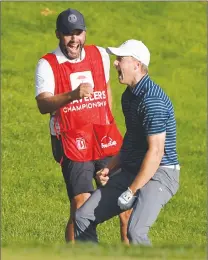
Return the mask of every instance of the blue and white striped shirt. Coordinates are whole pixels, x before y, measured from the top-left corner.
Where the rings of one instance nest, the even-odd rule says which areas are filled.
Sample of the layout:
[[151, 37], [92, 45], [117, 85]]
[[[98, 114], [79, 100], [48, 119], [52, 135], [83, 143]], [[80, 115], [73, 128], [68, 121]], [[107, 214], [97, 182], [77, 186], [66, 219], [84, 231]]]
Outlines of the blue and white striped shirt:
[[120, 152], [122, 167], [128, 170], [134, 170], [138, 171], [140, 167], [148, 148], [147, 137], [148, 136], [161, 133], [166, 131], [165, 149], [163, 158], [160, 165], [174, 165], [178, 164], [176, 148], [176, 124], [173, 106], [169, 98], [160, 87], [151, 80], [147, 73], [139, 82], [134, 89], [127, 87], [122, 96], [122, 107], [127, 130], [125, 134], [122, 147]]

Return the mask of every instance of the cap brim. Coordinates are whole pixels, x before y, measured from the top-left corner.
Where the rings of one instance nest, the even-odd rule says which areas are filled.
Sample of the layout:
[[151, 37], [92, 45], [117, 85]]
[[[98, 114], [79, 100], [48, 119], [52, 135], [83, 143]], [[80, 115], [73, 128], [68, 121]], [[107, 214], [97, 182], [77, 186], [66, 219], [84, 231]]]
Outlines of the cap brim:
[[128, 53], [123, 50], [122, 50], [119, 48], [111, 47], [107, 47], [109, 48], [106, 48], [107, 53], [112, 55], [121, 56], [130, 56], [133, 54]]
[[65, 30], [59, 30], [64, 34], [70, 34], [75, 30], [79, 30], [86, 31], [86, 27], [83, 25], [75, 25], [74, 27], [70, 28], [70, 31], [67, 27]]

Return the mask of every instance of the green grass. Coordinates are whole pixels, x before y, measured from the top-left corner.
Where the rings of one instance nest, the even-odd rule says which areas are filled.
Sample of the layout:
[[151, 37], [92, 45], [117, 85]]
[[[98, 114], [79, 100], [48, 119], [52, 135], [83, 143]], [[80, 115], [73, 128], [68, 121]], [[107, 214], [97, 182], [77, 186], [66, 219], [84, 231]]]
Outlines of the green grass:
[[105, 260], [113, 260], [118, 259], [125, 260], [140, 259], [163, 260], [188, 259], [200, 260], [204, 259], [205, 249], [196, 247], [185, 247], [181, 246], [173, 247], [175, 246], [165, 247], [146, 248], [142, 247], [130, 247], [115, 245], [110, 245], [106, 244], [101, 246], [96, 246], [91, 244], [87, 244], [87, 247], [82, 245], [70, 246], [61, 246], [55, 245], [52, 250], [48, 245], [32, 247], [23, 248], [25, 247], [13, 247], [13, 251], [7, 248], [3, 248], [2, 252], [3, 260], [5, 255], [7, 260], [24, 260], [28, 259], [33, 260], [37, 259], [52, 260], [72, 259], [83, 260], [94, 260], [98, 259]]
[[[104, 255], [99, 259], [113, 259], [117, 256], [121, 259], [132, 259], [138, 257], [153, 259], [194, 259], [205, 259], [206, 229], [206, 194], [207, 190], [206, 175], [206, 73], [206, 2], [200, 2], [48, 2], [2, 2], [1, 60], [2, 72], [1, 78], [2, 92], [2, 183], [2, 251], [3, 259], [22, 259], [26, 259], [28, 251], [31, 259], [41, 259], [40, 254], [48, 255], [49, 259], [60, 259], [67, 255], [80, 259], [84, 253], [92, 259], [96, 259], [94, 251], [99, 255]], [[177, 122], [177, 147], [181, 168], [180, 191], [162, 211], [151, 230], [150, 235], [155, 247], [151, 250], [134, 248], [130, 249], [120, 246], [118, 217], [101, 224], [98, 229], [101, 245], [92, 250], [87, 247], [64, 248], [64, 229], [69, 213], [69, 205], [64, 183], [59, 166], [53, 160], [51, 152], [48, 125], [48, 116], [42, 116], [38, 111], [34, 97], [34, 79], [35, 69], [38, 59], [47, 52], [56, 48], [57, 42], [54, 34], [56, 17], [59, 12], [68, 7], [76, 8], [85, 14], [88, 31], [87, 36], [87, 43], [105, 47], [119, 45], [124, 41], [131, 38], [140, 39], [149, 47], [151, 54], [150, 75], [169, 95], [174, 104]], [[117, 74], [112, 65], [111, 76], [111, 82], [114, 100], [113, 107], [113, 113], [120, 129], [124, 134], [125, 126], [120, 104], [120, 97], [125, 87], [117, 83]], [[47, 16], [42, 16], [41, 11], [48, 7], [53, 13]], [[118, 247], [117, 251], [111, 248], [111, 244]], [[12, 248], [16, 248], [15, 255], [11, 252]]]

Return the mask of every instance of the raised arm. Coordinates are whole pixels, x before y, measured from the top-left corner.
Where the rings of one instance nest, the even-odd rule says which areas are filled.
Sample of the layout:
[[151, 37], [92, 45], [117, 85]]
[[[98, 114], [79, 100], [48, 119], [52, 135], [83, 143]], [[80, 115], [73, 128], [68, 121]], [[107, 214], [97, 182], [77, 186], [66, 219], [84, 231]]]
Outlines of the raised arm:
[[93, 91], [92, 86], [88, 83], [83, 83], [78, 86], [75, 90], [69, 92], [63, 93], [56, 95], [54, 95], [55, 89], [55, 85], [53, 72], [51, 67], [47, 61], [43, 59], [41, 59], [38, 63], [36, 70], [35, 78], [36, 98], [37, 103], [39, 110], [41, 114], [52, 113], [58, 109], [73, 101], [73, 100], [77, 100], [82, 98], [85, 97], [90, 97]]
[[55, 111], [61, 107], [69, 103], [74, 100], [72, 92], [69, 92], [56, 95], [55, 96], [49, 92], [44, 92], [40, 94], [36, 97], [36, 99], [39, 110], [41, 114], [51, 113]]
[[39, 110], [41, 114], [51, 113], [62, 107], [71, 102], [74, 100], [76, 100], [80, 99], [84, 97], [90, 97], [93, 92], [93, 90], [90, 84], [88, 83], [81, 83], [76, 89], [70, 92], [62, 93], [54, 96], [54, 95], [49, 92], [44, 92], [38, 95], [36, 98], [37, 103]]

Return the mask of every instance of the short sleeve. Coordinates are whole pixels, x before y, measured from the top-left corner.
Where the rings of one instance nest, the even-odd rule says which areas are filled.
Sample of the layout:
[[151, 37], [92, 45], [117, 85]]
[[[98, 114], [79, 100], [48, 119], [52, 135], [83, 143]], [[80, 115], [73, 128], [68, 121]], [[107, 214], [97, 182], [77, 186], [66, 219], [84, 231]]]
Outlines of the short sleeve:
[[156, 97], [149, 97], [144, 100], [142, 107], [143, 126], [146, 136], [148, 136], [161, 133], [166, 131], [167, 122], [169, 118], [169, 114], [167, 105], [160, 98]]
[[106, 51], [105, 48], [104, 48], [97, 46], [96, 46], [100, 52], [102, 59], [104, 68], [105, 78], [107, 83], [109, 81], [110, 69], [110, 60], [109, 55]]
[[55, 86], [55, 84], [53, 72], [51, 67], [47, 60], [43, 59], [40, 59], [37, 65], [35, 75], [35, 96], [37, 96], [42, 93], [45, 92], [49, 92], [53, 94], [54, 94]]

